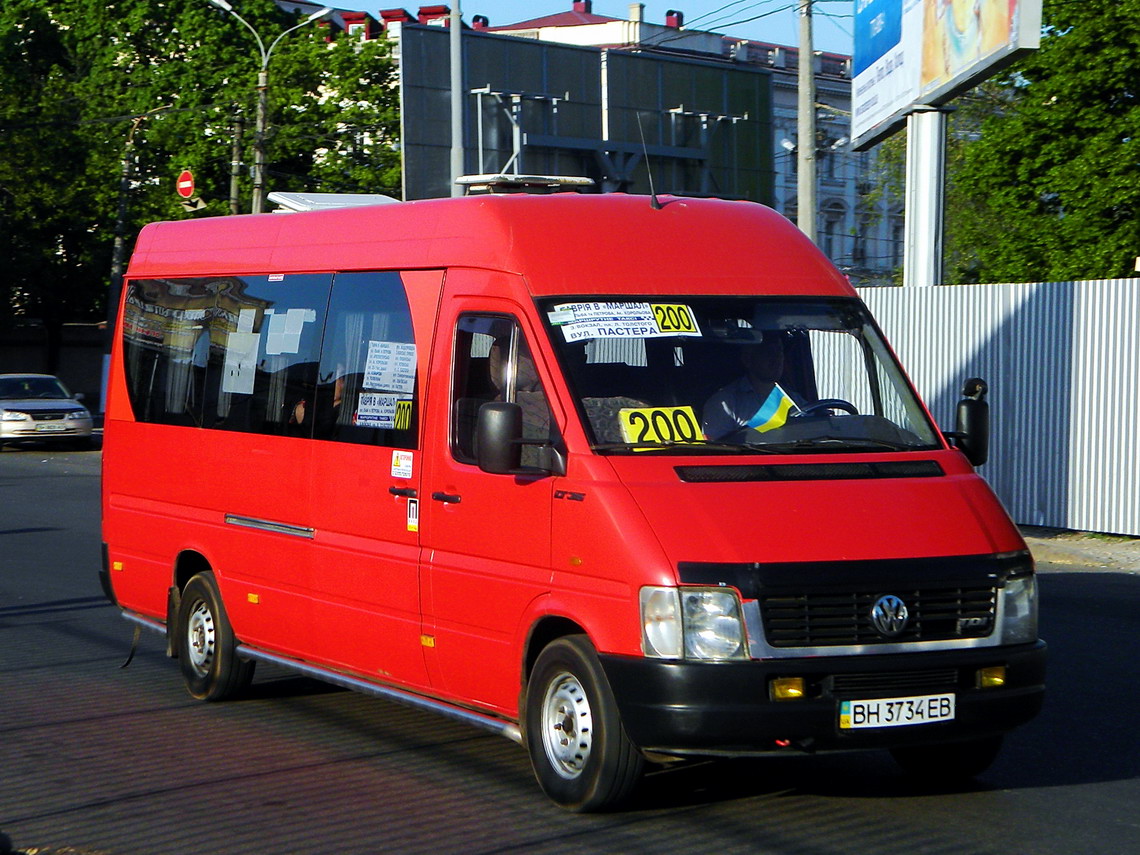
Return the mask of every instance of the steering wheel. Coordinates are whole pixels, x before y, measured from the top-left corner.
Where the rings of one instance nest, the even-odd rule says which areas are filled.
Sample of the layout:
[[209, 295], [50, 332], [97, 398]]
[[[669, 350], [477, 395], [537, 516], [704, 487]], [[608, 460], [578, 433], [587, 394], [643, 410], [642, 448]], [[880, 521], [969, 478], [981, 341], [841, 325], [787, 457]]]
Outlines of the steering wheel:
[[797, 416], [809, 416], [821, 411], [840, 410], [852, 415], [858, 415], [858, 409], [852, 404], [842, 399], [830, 398], [828, 399], [821, 399], [814, 403], [801, 408]]

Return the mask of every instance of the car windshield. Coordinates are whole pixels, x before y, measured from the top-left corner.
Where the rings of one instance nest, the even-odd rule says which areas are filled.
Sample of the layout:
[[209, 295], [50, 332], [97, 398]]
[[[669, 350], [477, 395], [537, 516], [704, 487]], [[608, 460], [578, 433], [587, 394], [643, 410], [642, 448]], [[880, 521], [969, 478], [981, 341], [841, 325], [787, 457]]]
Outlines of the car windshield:
[[724, 297], [645, 298], [604, 301], [564, 298], [542, 300], [539, 308], [595, 451], [603, 453], [800, 453], [915, 450], [941, 447], [937, 433], [860, 301], [856, 299]]
[[48, 376], [10, 376], [0, 378], [0, 400], [43, 399], [70, 399], [71, 395], [56, 378]]

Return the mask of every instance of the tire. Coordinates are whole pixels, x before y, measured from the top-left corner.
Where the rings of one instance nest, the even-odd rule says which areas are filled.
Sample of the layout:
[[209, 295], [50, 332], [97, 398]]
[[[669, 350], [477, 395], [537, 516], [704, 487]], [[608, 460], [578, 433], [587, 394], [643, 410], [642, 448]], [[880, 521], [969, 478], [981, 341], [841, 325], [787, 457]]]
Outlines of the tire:
[[240, 695], [252, 681], [255, 663], [241, 659], [235, 653], [236, 642], [212, 573], [202, 572], [192, 577], [183, 590], [176, 628], [176, 649], [186, 687], [191, 696], [202, 701], [221, 701]]
[[645, 760], [625, 735], [614, 698], [593, 646], [583, 634], [557, 639], [541, 651], [527, 684], [524, 717], [525, 740], [540, 788], [557, 804], [574, 812], [597, 811], [617, 806], [631, 794], [641, 777]]
[[916, 746], [907, 746], [890, 749], [896, 763], [910, 776], [928, 784], [963, 783], [979, 775], [991, 766], [1000, 751], [1002, 740], [1001, 735], [961, 742]]

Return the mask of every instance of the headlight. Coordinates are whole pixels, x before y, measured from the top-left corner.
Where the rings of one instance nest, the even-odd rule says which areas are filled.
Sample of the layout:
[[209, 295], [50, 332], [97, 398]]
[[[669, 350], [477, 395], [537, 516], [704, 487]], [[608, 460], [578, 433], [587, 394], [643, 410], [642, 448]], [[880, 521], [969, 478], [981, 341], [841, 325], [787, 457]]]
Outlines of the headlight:
[[737, 593], [730, 589], [646, 587], [640, 593], [644, 651], [647, 656], [672, 659], [717, 660], [748, 658]]
[[91, 414], [85, 409], [69, 412], [65, 417], [70, 420], [89, 419]]
[[1008, 578], [1002, 591], [1002, 644], [1028, 643], [1037, 640], [1038, 624], [1037, 592], [1035, 575], [1031, 574]]
[[0, 421], [11, 422], [29, 420], [30, 417], [25, 413], [17, 411], [4, 410], [0, 410]]

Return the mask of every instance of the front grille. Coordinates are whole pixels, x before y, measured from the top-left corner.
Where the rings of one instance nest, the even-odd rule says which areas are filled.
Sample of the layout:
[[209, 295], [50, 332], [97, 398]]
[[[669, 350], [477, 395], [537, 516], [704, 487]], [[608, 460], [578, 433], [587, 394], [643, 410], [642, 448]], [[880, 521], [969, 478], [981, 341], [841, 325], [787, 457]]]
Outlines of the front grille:
[[40, 410], [29, 413], [34, 421], [41, 421], [60, 420], [64, 419], [69, 411], [65, 410]]
[[829, 691], [836, 696], [850, 696], [882, 694], [889, 696], [907, 692], [918, 692], [953, 689], [957, 687], [959, 678], [957, 669], [953, 668], [887, 673], [841, 674], [830, 677]]
[[[897, 590], [825, 591], [802, 593], [765, 593], [759, 599], [767, 642], [775, 648], [838, 646], [963, 639], [984, 637], [992, 633], [996, 608], [996, 587], [980, 586]], [[895, 594], [906, 604], [909, 617], [904, 630], [896, 636], [886, 638], [876, 630], [871, 619], [872, 608], [883, 594]]]

